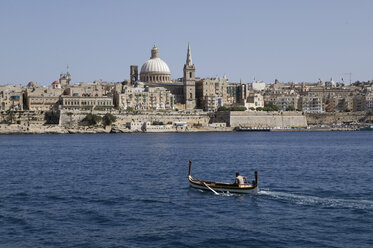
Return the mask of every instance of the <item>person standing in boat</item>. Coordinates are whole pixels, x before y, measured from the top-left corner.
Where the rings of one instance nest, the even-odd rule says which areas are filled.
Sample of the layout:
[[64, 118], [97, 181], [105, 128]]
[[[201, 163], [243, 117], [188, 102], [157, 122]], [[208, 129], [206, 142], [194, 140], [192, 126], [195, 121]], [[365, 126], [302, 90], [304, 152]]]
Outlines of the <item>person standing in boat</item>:
[[236, 176], [235, 183], [233, 184], [240, 185], [246, 184], [244, 182], [244, 180], [247, 184], [248, 180], [247, 182], [247, 177], [243, 176], [239, 176], [241, 175], [237, 172], [236, 171]]

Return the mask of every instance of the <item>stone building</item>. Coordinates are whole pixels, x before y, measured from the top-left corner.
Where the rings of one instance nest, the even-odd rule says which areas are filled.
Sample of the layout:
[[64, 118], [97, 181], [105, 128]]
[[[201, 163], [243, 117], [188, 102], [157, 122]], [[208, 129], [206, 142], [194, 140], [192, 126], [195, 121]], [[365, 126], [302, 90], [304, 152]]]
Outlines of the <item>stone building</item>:
[[264, 107], [264, 100], [262, 95], [258, 93], [250, 93], [245, 102], [244, 105], [247, 109], [251, 109], [262, 108]]
[[80, 110], [109, 110], [114, 107], [113, 92], [116, 84], [98, 81], [95, 81], [91, 84], [85, 83], [80, 83], [77, 85], [70, 85], [64, 89], [63, 95], [61, 97], [61, 109]]
[[121, 91], [116, 91], [114, 94], [115, 105], [117, 109], [123, 110], [127, 110], [128, 108], [132, 108], [135, 110], [170, 110], [174, 109], [174, 102], [175, 100], [173, 95], [170, 91], [165, 88], [161, 87], [152, 87], [144, 86], [143, 83], [137, 83], [137, 86], [128, 85], [124, 85]]
[[300, 96], [294, 92], [290, 92], [292, 93], [283, 94], [274, 96], [273, 101], [274, 99], [273, 103], [281, 109], [285, 111], [290, 108], [299, 109], [299, 102]]
[[62, 95], [61, 98], [61, 109], [78, 110], [109, 110], [113, 108], [114, 107], [113, 102], [113, 97], [109, 96], [92, 97], [90, 96], [74, 96]]
[[307, 94], [309, 95], [305, 95], [301, 96], [300, 104], [300, 108], [303, 112], [310, 113], [322, 113], [323, 111], [323, 107], [322, 98], [320, 97], [316, 94]]
[[64, 95], [72, 96], [89, 97], [98, 97], [105, 96], [112, 93], [113, 89], [115, 86], [114, 84], [110, 84], [105, 82], [96, 81], [91, 84], [85, 83], [79, 83], [78, 85], [74, 85], [67, 87], [64, 91]]
[[227, 79], [225, 78], [221, 78], [215, 77], [217, 78], [209, 78], [201, 79], [196, 81], [196, 93], [197, 107], [205, 110], [206, 111], [210, 111], [220, 106], [223, 106], [226, 91]]
[[68, 70], [68, 66], [67, 68], [67, 72], [65, 73], [61, 73], [60, 76], [59, 82], [61, 87], [64, 88], [68, 87], [69, 85], [70, 87], [71, 80], [71, 76]]
[[27, 110], [38, 111], [43, 111], [54, 110], [58, 109], [60, 102], [60, 97], [63, 91], [60, 86], [59, 82], [55, 81], [48, 88], [43, 86], [41, 87], [37, 87], [34, 85], [29, 84], [24, 93], [25, 99], [25, 107]]
[[366, 109], [366, 99], [365, 95], [361, 94], [358, 94], [353, 97], [353, 111], [356, 112], [361, 111], [365, 111]]
[[365, 98], [366, 107], [366, 111], [371, 111], [372, 113], [373, 109], [373, 93], [371, 92], [367, 94]]
[[23, 99], [23, 91], [20, 87], [12, 85], [6, 85], [4, 86], [0, 86], [0, 111], [4, 111], [13, 110], [11, 111], [23, 110], [23, 104], [24, 106]]

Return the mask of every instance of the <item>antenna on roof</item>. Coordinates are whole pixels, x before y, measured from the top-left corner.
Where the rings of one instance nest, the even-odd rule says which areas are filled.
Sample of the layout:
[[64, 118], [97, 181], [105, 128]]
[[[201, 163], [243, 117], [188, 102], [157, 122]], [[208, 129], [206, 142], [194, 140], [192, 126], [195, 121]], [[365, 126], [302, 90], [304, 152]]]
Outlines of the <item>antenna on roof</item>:
[[69, 73], [69, 66], [67, 64], [67, 73]]

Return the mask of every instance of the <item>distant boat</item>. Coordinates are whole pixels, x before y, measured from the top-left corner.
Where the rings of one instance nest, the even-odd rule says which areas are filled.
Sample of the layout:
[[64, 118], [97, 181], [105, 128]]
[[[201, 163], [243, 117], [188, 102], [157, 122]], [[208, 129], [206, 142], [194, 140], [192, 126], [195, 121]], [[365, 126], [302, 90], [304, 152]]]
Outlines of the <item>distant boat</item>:
[[255, 176], [255, 180], [251, 183], [253, 184], [246, 184], [242, 185], [225, 183], [209, 181], [205, 181], [194, 178], [191, 175], [191, 166], [192, 162], [190, 160], [189, 163], [189, 170], [188, 179], [191, 187], [204, 190], [209, 190], [215, 193], [216, 194], [229, 192], [230, 193], [252, 194], [254, 194], [258, 193], [259, 189], [258, 182], [258, 174], [256, 170], [254, 174]]
[[373, 131], [373, 125], [368, 126], [363, 128], [358, 129], [361, 131]]
[[272, 130], [270, 128], [254, 127], [245, 127], [239, 126], [234, 128], [235, 131], [244, 132], [250, 132], [254, 131], [261, 132], [268, 132]]

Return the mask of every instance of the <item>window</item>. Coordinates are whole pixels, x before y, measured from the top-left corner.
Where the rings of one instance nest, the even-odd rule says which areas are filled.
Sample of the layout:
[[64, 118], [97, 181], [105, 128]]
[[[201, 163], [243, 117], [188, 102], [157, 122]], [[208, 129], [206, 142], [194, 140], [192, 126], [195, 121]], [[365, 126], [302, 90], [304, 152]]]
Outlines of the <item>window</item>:
[[192, 78], [192, 72], [190, 72], [190, 76], [188, 77]]

